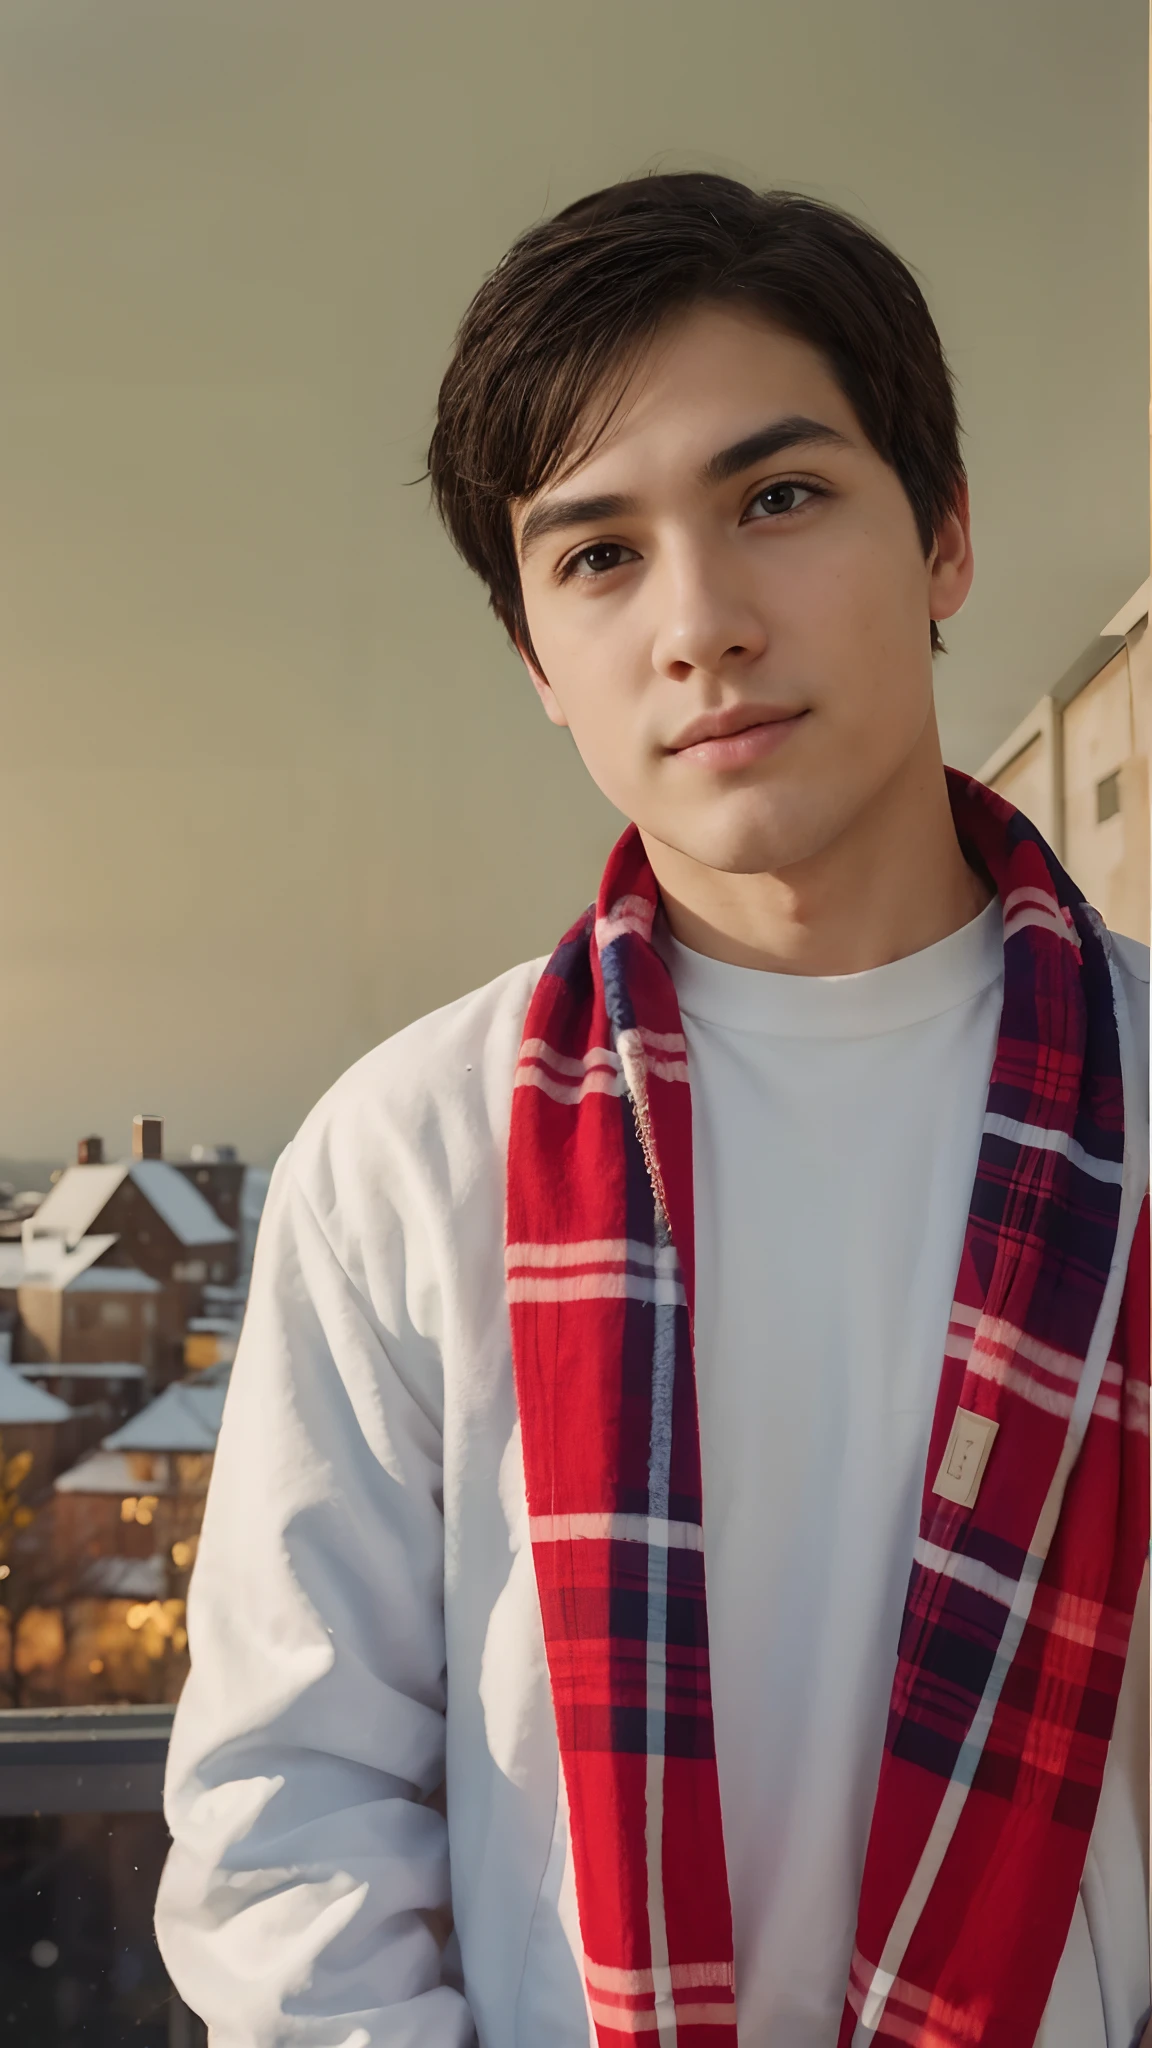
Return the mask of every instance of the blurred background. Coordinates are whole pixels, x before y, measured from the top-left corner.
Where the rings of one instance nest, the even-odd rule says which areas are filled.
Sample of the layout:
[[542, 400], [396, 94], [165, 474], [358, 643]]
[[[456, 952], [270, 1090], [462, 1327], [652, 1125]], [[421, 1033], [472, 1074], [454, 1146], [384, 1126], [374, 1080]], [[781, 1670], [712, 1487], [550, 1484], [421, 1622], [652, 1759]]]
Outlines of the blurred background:
[[976, 770], [1071, 669], [1147, 576], [1146, 9], [1142, 0], [964, 0], [612, 0], [484, 0], [0, 0], [3, 321], [0, 325], [0, 575], [4, 692], [0, 817], [8, 876], [0, 913], [0, 1176], [36, 1183], [93, 1129], [120, 1155], [136, 1110], [164, 1113], [174, 1151], [225, 1140], [265, 1166], [343, 1066], [404, 1022], [548, 946], [589, 897], [618, 822], [539, 711], [476, 586], [439, 533], [420, 482], [438, 380], [466, 300], [518, 230], [584, 191], [643, 169], [703, 166], [803, 189], [851, 208], [891, 240], [921, 275], [958, 376], [974, 495], [978, 582], [938, 671], [947, 754]]

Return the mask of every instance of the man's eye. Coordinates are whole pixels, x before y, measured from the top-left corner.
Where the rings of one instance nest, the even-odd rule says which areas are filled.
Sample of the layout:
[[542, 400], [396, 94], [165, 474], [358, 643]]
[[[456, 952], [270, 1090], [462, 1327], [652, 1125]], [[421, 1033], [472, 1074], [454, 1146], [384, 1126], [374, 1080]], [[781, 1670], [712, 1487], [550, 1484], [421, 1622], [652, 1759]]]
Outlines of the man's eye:
[[758, 509], [769, 517], [784, 515], [798, 510], [803, 503], [818, 494], [810, 487], [797, 483], [779, 483], [767, 487], [756, 496], [749, 508], [749, 515], [756, 516]]
[[636, 552], [619, 543], [604, 542], [593, 544], [570, 557], [562, 572], [566, 577], [574, 575], [586, 579], [604, 575], [622, 564], [625, 559], [637, 559]]

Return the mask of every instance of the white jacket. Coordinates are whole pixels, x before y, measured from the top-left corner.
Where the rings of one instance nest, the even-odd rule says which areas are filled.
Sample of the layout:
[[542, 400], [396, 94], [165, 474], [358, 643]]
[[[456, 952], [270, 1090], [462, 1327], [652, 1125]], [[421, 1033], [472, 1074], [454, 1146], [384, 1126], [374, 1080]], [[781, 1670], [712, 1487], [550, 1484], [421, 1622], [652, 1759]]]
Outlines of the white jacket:
[[[505, 1153], [512, 1075], [537, 961], [409, 1028], [354, 1066], [318, 1106], [276, 1168], [260, 1233], [249, 1310], [231, 1383], [189, 1606], [192, 1672], [176, 1715], [165, 1802], [174, 1843], [157, 1904], [158, 1937], [175, 1984], [210, 2026], [213, 2048], [463, 2048], [477, 2035], [486, 2048], [587, 2048], [589, 2036], [555, 1732], [526, 1516], [501, 1259]], [[1148, 1002], [1142, 948], [1124, 949], [1135, 1013]], [[1071, 2020], [1042, 2036], [1044, 2048], [1098, 2048]]]

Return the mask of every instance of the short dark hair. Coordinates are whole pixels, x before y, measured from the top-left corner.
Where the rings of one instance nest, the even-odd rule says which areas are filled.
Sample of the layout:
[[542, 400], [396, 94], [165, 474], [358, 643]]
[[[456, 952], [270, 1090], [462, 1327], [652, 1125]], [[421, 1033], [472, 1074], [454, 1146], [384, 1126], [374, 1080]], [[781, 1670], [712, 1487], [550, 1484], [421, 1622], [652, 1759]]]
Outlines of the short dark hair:
[[[614, 185], [582, 199], [520, 235], [466, 310], [441, 388], [428, 470], [436, 506], [460, 554], [487, 584], [493, 609], [519, 647], [533, 656], [512, 529], [511, 504], [536, 493], [561, 470], [598, 397], [668, 318], [700, 302], [749, 304], [821, 353], [875, 450], [898, 474], [912, 508], [926, 557], [944, 518], [957, 504], [965, 480], [952, 376], [922, 292], [907, 266], [871, 231], [841, 210], [787, 190], [759, 192], [719, 174], [655, 175]], [[581, 447], [586, 453], [612, 417], [609, 403]]]

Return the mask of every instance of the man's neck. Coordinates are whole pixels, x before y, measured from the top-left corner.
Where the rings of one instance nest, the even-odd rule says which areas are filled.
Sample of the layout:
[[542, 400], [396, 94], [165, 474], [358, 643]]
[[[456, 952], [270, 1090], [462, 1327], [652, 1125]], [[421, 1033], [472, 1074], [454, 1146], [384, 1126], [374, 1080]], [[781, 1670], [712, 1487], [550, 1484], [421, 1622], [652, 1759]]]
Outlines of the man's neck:
[[727, 963], [767, 971], [813, 976], [851, 974], [888, 964], [938, 942], [974, 919], [990, 900], [989, 886], [966, 864], [955, 831], [938, 753], [933, 764], [914, 764], [862, 812], [839, 838], [817, 855], [776, 872], [745, 874], [714, 870], [643, 834], [672, 935], [696, 952]]

